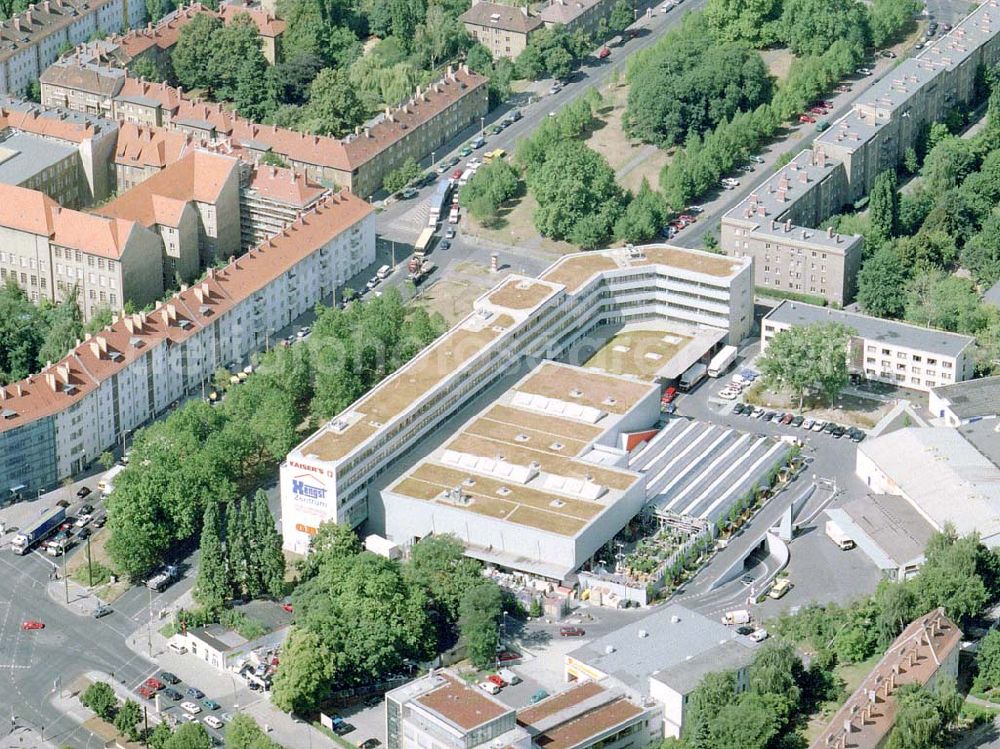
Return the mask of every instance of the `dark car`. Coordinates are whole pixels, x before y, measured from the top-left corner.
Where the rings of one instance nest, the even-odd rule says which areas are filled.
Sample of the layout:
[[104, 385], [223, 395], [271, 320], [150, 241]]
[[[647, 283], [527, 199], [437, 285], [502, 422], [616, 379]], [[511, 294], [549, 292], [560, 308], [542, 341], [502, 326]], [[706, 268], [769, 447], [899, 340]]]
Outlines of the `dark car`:
[[88, 503], [81, 506], [79, 510], [79, 514], [93, 514], [94, 510], [94, 506]]
[[187, 696], [192, 697], [196, 699], [201, 699], [205, 697], [204, 693], [200, 690], [192, 686], [187, 689], [186, 692]]
[[451, 242], [446, 239], [440, 241], [437, 248], [443, 251], [449, 250], [451, 246]]
[[833, 437], [839, 439], [843, 437], [846, 433], [846, 428], [838, 425], [839, 426], [835, 426], [831, 433]]
[[804, 419], [801, 415], [797, 415], [792, 419], [790, 423], [793, 427], [797, 428], [801, 426], [804, 420]]
[[89, 495], [93, 491], [89, 487], [85, 486], [81, 486], [76, 493], [77, 498], [83, 498]]
[[381, 745], [381, 741], [375, 738], [369, 738], [360, 745], [360, 749], [375, 749]]
[[848, 435], [853, 442], [859, 443], [865, 439], [866, 435], [863, 431], [855, 427], [851, 427], [848, 431]]
[[80, 530], [77, 535], [78, 539], [85, 540], [90, 537], [91, 533], [90, 529], [85, 527]]
[[93, 525], [99, 528], [103, 527], [107, 523], [107, 519], [104, 514], [93, 521]]
[[160, 673], [159, 678], [164, 682], [173, 685], [177, 684], [181, 681], [177, 676], [170, 672], [165, 671]]
[[335, 733], [339, 736], [343, 736], [352, 732], [355, 730], [355, 726], [345, 721], [340, 722], [335, 724], [333, 729]]
[[764, 421], [769, 422], [773, 420], [778, 414], [773, 411], [769, 411], [764, 414], [763, 419]]
[[744, 404], [740, 403], [736, 403], [733, 407], [731, 412], [735, 415], [741, 415], [745, 409]]
[[750, 634], [754, 631], [754, 627], [747, 625], [742, 625], [736, 628], [736, 634], [745, 636]]
[[162, 693], [171, 700], [178, 701], [182, 699], [181, 693], [176, 690], [172, 688], [166, 688]]
[[830, 422], [826, 424], [822, 432], [832, 435], [837, 427], [836, 423]]
[[740, 579], [741, 584], [745, 586], [749, 586], [753, 584], [754, 580], [753, 576], [748, 574], [744, 574]]
[[105, 604], [102, 604], [95, 608], [92, 616], [96, 619], [102, 618], [113, 613], [113, 609], [109, 606]]

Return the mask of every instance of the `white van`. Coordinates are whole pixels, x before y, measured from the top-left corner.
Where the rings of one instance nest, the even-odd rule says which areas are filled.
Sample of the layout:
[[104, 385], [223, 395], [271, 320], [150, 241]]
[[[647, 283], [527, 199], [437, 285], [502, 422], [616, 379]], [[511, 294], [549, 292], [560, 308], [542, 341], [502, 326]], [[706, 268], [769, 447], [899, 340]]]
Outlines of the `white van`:
[[388, 265], [383, 265], [378, 269], [377, 273], [378, 279], [384, 280], [389, 277], [393, 269]]
[[489, 681], [483, 681], [478, 684], [478, 687], [489, 694], [492, 695], [498, 694], [500, 691], [500, 687], [494, 683]]
[[505, 682], [509, 685], [516, 685], [522, 681], [518, 675], [508, 668], [503, 668], [497, 671], [497, 675]]

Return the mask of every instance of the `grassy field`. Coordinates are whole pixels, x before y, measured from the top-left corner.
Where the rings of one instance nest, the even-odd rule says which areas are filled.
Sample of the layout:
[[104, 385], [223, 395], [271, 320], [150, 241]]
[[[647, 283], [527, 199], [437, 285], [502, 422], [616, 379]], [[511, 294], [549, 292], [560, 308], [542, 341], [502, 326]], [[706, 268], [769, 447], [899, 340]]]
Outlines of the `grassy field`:
[[[105, 548], [105, 543], [109, 536], [108, 528], [100, 528], [90, 537], [91, 557], [95, 570], [103, 568], [114, 571], [114, 567]], [[85, 548], [81, 548], [66, 565], [67, 573], [73, 579], [86, 587], [87, 581], [87, 556]], [[101, 600], [109, 603], [115, 600], [130, 587], [128, 583], [120, 579], [115, 583], [108, 582], [96, 585], [93, 591]], [[95, 573], [95, 577], [99, 580], [101, 576]]]
[[[839, 665], [835, 667], [835, 675], [843, 681], [844, 687], [842, 695], [844, 699], [858, 688], [867, 674], [872, 670], [881, 657], [881, 653], [861, 663], [848, 665]], [[805, 729], [805, 736], [807, 743], [811, 744], [819, 735], [828, 724], [831, 717], [841, 705], [842, 700], [825, 703], [819, 710], [810, 717]]]
[[787, 78], [791, 65], [795, 58], [793, 54], [786, 48], [777, 48], [773, 49], [762, 50], [760, 54], [770, 74], [774, 76], [779, 84]]

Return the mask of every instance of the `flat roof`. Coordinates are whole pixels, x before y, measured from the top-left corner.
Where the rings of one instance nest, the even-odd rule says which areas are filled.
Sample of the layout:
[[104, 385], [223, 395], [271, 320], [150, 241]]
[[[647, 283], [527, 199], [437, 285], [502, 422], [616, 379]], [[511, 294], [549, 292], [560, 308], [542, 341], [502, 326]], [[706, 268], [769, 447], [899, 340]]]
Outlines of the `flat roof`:
[[[897, 569], [922, 558], [928, 541], [936, 529], [904, 498], [891, 495], [871, 494], [849, 500], [840, 507], [826, 510], [827, 516], [839, 523], [842, 519], [841, 514], [867, 538], [855, 538], [848, 526], [843, 528], [881, 569], [888, 569], [884, 561], [891, 562], [892, 567]], [[878, 562], [879, 552], [885, 557], [882, 564]], [[868, 549], [868, 540], [878, 549]]]
[[932, 393], [937, 397], [947, 401], [949, 409], [961, 420], [1000, 414], [1000, 376], [993, 376], [960, 382], [933, 388]]
[[387, 492], [565, 536], [576, 536], [641, 478], [636, 473], [579, 460], [594, 440], [611, 428], [643, 398], [659, 388], [654, 384], [636, 382], [549, 361], [542, 363], [489, 406], [466, 422], [445, 444], [432, 452], [386, 488]]
[[569, 653], [566, 657], [582, 663], [615, 678], [645, 695], [649, 694], [649, 677], [654, 673], [672, 667], [697, 654], [717, 651], [722, 645], [736, 637], [735, 632], [721, 624], [678, 604], [672, 604], [593, 641]]
[[605, 704], [540, 733], [533, 737], [533, 743], [543, 749], [570, 749], [584, 743], [589, 739], [641, 716], [646, 711], [621, 696], [612, 702]]
[[607, 691], [600, 683], [590, 680], [581, 682], [562, 691], [550, 696], [535, 704], [518, 711], [518, 722], [524, 725], [531, 725], [536, 724], [563, 711], [578, 705], [593, 697], [603, 694]]
[[511, 709], [486, 695], [482, 690], [467, 684], [447, 673], [440, 673], [443, 683], [413, 699], [414, 702], [431, 711], [465, 732], [496, 719], [511, 711]]
[[488, 300], [497, 306], [520, 310], [534, 308], [549, 296], [555, 293], [557, 289], [549, 284], [541, 283], [525, 278], [514, 278], [503, 284], [497, 289], [489, 293]]
[[714, 648], [700, 652], [673, 665], [653, 673], [650, 678], [657, 680], [682, 695], [688, 695], [697, 688], [708, 673], [734, 671], [749, 665], [755, 655], [755, 649], [741, 637], [736, 637]]
[[[939, 531], [947, 522], [953, 523], [958, 533], [964, 535], [976, 530], [988, 546], [1000, 546], [1000, 468], [985, 455], [958, 429], [947, 427], [928, 428], [905, 427], [860, 443], [858, 447], [859, 457], [863, 454], [888, 476], [922, 516]], [[996, 426], [993, 419], [972, 425], [979, 428]], [[989, 432], [994, 442], [1000, 443], [995, 432]]]
[[26, 133], [18, 132], [0, 141], [0, 182], [19, 186], [47, 169], [60, 163], [76, 154], [76, 149], [47, 139]]
[[792, 326], [801, 326], [815, 323], [832, 322], [841, 323], [855, 330], [857, 335], [865, 339], [940, 355], [956, 357], [974, 342], [974, 337], [896, 321], [872, 317], [858, 313], [785, 300], [764, 316], [764, 323], [770, 321]]
[[584, 366], [598, 369], [614, 374], [628, 375], [649, 379], [655, 378], [667, 363], [692, 341], [693, 337], [661, 329], [630, 327], [616, 334], [603, 346], [588, 359]]

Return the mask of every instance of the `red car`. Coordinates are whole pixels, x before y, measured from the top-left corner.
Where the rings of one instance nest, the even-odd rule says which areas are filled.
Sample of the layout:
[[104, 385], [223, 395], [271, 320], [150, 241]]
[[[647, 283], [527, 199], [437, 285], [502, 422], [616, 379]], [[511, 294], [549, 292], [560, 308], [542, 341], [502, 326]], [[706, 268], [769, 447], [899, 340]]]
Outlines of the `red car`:
[[826, 114], [826, 110], [823, 107], [817, 106], [810, 108], [809, 112], [813, 114], [819, 115], [821, 116]]
[[799, 123], [815, 123], [815, 118], [807, 114], [802, 114], [799, 118]]
[[487, 677], [487, 679], [490, 682], [501, 688], [506, 687], [507, 683], [497, 674], [493, 674]]
[[669, 403], [676, 397], [677, 393], [676, 387], [671, 386], [666, 388], [662, 396], [661, 400], [665, 403]]
[[834, 108], [834, 104], [832, 101], [828, 100], [824, 100], [821, 105], [825, 107], [828, 109], [832, 109]]
[[281, 606], [283, 610], [289, 613], [293, 613], [293, 605], [289, 603], [285, 603], [281, 605]]
[[692, 224], [696, 222], [696, 217], [692, 215], [688, 214], [681, 214], [677, 219], [684, 222], [687, 224]]
[[585, 630], [579, 627], [565, 626], [560, 628], [560, 636], [565, 637], [580, 637], [585, 635]]
[[28, 620], [22, 623], [22, 630], [28, 631], [35, 630], [40, 630], [45, 628], [45, 624], [43, 622], [36, 620]]
[[139, 686], [136, 691], [143, 698], [148, 700], [152, 700], [156, 692], [144, 684]]
[[164, 684], [160, 680], [154, 677], [150, 677], [144, 682], [144, 686], [155, 692], [164, 689]]
[[608, 47], [602, 47], [597, 55], [599, 59], [604, 59], [610, 56], [611, 52]]
[[452, 179], [457, 181], [461, 178], [463, 174], [463, 170], [461, 169], [457, 169], [452, 173], [451, 177]]

